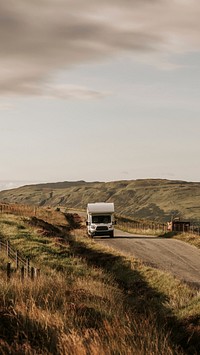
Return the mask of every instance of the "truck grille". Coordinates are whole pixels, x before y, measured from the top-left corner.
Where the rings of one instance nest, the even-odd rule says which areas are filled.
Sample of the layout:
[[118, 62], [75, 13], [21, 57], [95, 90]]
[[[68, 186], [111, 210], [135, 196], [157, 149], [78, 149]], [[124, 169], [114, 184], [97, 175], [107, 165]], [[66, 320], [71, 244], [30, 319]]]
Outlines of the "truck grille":
[[108, 229], [108, 227], [106, 226], [97, 226], [96, 230], [103, 231], [107, 231]]

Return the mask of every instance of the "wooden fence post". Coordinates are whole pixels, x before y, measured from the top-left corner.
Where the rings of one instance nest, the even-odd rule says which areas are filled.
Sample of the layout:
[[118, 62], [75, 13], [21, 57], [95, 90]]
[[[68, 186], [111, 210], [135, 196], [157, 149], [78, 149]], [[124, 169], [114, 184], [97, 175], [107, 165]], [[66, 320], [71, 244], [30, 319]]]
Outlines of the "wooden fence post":
[[10, 280], [11, 276], [11, 264], [9, 261], [7, 264], [7, 280]]

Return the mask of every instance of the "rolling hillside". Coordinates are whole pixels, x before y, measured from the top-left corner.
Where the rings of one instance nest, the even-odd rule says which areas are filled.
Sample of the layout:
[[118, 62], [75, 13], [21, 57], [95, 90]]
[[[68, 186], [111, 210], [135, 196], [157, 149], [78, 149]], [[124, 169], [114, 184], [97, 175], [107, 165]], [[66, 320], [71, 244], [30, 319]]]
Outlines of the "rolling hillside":
[[191, 182], [156, 179], [142, 179], [140, 180], [127, 180], [111, 182], [87, 182], [83, 181], [71, 182], [64, 182], [30, 185], [10, 190], [0, 192], [0, 202], [7, 202], [29, 204], [33, 204], [39, 206], [64, 206], [70, 208], [86, 208], [87, 202], [114, 202], [117, 213], [136, 218], [137, 219], [147, 219], [160, 221], [164, 222], [170, 220], [172, 215], [180, 218], [189, 219], [193, 221], [200, 221], [200, 182]]

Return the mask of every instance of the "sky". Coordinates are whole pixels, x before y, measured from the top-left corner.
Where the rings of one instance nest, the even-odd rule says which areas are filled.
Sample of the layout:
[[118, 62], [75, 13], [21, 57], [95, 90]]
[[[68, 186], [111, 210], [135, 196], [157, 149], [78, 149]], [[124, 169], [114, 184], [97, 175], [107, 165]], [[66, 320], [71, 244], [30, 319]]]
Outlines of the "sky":
[[175, 180], [199, 181], [200, 177], [199, 157], [200, 153], [200, 99], [200, 4], [199, 0], [89, 0], [0, 0], [0, 180], [0, 189], [9, 188], [29, 183], [81, 180], [90, 181], [108, 181], [147, 178], [163, 178]]

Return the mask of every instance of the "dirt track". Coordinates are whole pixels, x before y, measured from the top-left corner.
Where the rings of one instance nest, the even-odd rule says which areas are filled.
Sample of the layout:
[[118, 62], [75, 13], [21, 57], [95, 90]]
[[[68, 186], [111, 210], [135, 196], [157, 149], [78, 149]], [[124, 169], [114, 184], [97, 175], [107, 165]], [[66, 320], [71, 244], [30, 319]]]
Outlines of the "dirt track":
[[147, 236], [132, 235], [128, 233], [119, 230], [115, 230], [115, 238], [103, 237], [95, 237], [94, 240], [100, 244], [104, 244], [141, 260], [150, 265], [167, 271], [171, 273], [175, 276], [189, 283], [194, 284], [200, 288], [200, 250], [195, 247], [183, 242], [177, 240]]

